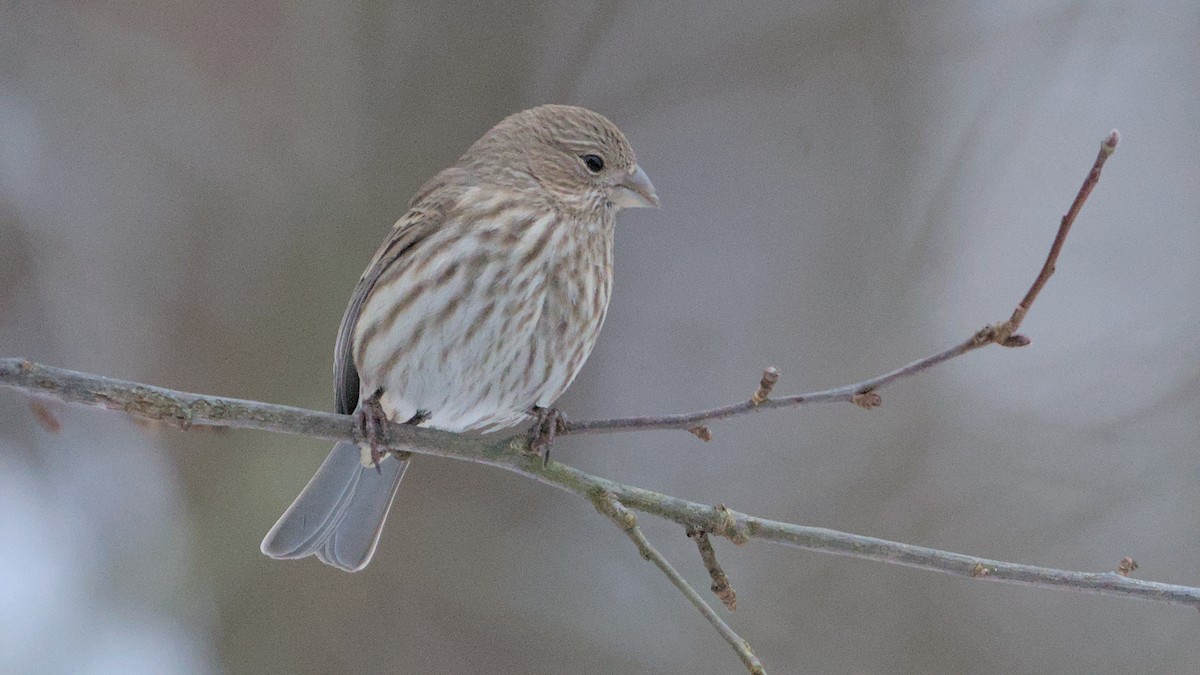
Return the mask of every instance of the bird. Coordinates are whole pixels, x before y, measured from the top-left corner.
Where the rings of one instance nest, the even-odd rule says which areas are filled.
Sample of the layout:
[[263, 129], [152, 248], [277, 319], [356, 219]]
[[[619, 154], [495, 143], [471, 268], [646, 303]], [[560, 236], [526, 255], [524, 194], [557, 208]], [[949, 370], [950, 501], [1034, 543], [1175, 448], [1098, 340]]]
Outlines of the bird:
[[563, 420], [553, 404], [571, 384], [592, 351], [606, 315], [612, 289], [614, 224], [621, 209], [659, 207], [659, 196], [624, 135], [608, 118], [582, 107], [547, 104], [509, 115], [480, 137], [454, 165], [438, 173], [420, 187], [371, 260], [352, 293], [334, 345], [335, 411], [353, 415], [365, 445], [339, 441], [307, 484], [262, 541], [261, 552], [277, 560], [310, 557], [351, 573], [366, 568], [376, 549], [386, 518], [409, 463], [409, 456], [381, 453], [388, 421], [458, 432], [492, 432], [532, 420], [531, 437], [544, 444]]

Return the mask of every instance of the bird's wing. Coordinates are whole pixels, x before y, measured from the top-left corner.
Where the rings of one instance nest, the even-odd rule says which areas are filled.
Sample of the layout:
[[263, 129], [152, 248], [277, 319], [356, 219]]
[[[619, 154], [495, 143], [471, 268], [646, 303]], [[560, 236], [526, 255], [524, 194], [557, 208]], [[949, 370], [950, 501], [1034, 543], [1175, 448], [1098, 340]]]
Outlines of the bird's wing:
[[409, 210], [395, 224], [356, 285], [342, 320], [335, 345], [334, 370], [337, 413], [352, 414], [358, 406], [360, 391], [360, 377], [353, 359], [353, 342], [355, 329], [362, 306], [381, 276], [395, 265], [407, 264], [404, 258], [409, 255], [418, 244], [438, 229], [442, 222], [445, 210], [471, 178], [464, 169], [450, 168], [436, 175], [424, 185], [410, 203]]

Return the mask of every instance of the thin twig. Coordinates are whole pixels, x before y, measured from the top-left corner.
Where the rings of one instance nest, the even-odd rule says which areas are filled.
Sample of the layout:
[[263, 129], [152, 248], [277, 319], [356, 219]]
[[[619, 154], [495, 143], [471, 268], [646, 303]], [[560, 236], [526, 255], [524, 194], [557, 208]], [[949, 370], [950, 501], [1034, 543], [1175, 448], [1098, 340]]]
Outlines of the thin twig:
[[750, 673], [757, 675], [765, 675], [765, 670], [762, 664], [753, 652], [749, 644], [735, 632], [648, 541], [637, 524], [637, 517], [610, 494], [601, 493], [595, 498], [594, 503], [598, 511], [607, 516], [634, 542], [643, 558], [654, 563], [710, 623], [727, 643], [733, 648]]
[[725, 607], [731, 611], [736, 611], [737, 606], [736, 593], [731, 584], [727, 575], [717, 560], [715, 551], [707, 532], [698, 528], [687, 528], [687, 536], [695, 541], [703, 563], [712, 581], [711, 590], [721, 600]]
[[[474, 462], [502, 468], [591, 500], [599, 492], [609, 492], [628, 507], [687, 526], [698, 527], [740, 543], [755, 539], [814, 551], [877, 561], [981, 580], [1120, 596], [1200, 607], [1200, 588], [1144, 581], [1120, 576], [1113, 572], [1095, 574], [1009, 563], [875, 538], [759, 518], [721, 507], [713, 507], [594, 476], [552, 460], [544, 468], [540, 458], [528, 452], [528, 438], [523, 434], [497, 440], [391, 423], [389, 449]], [[333, 440], [360, 441], [351, 416], [305, 410], [289, 406], [187, 393], [36, 364], [20, 359], [0, 359], [0, 385], [80, 404], [126, 412], [134, 417], [172, 422], [185, 429], [201, 425], [261, 430]]]
[[1114, 129], [1105, 139], [1091, 169], [1067, 212], [1063, 217], [1047, 257], [1037, 277], [1008, 320], [984, 327], [962, 343], [879, 376], [850, 385], [807, 393], [773, 398], [759, 402], [747, 401], [696, 412], [661, 416], [644, 416], [573, 422], [559, 435], [608, 433], [632, 431], [705, 428], [706, 423], [769, 410], [832, 402], [851, 402], [868, 409], [879, 405], [878, 390], [898, 381], [924, 372], [946, 361], [991, 344], [1017, 348], [1029, 344], [1028, 337], [1016, 334], [1029, 310], [1054, 271], [1057, 260], [1067, 236], [1084, 203], [1098, 182], [1104, 164], [1115, 150], [1119, 141], [1119, 133]]
[[[894, 382], [917, 374], [989, 343], [973, 336], [966, 341], [942, 352], [929, 356], [874, 378], [845, 386], [802, 394], [771, 398], [758, 405], [746, 401], [697, 412], [659, 416], [644, 416], [573, 422], [560, 435], [611, 433], [667, 429], [692, 429], [714, 421], [765, 411], [823, 403], [840, 402], [851, 402], [856, 395], [862, 392], [879, 390]], [[991, 328], [984, 328], [980, 333], [990, 333]]]
[[1005, 332], [998, 331], [996, 342], [1003, 343], [1018, 330], [1031, 306], [1056, 269], [1056, 263], [1067, 236], [1081, 208], [1099, 180], [1103, 165], [1116, 149], [1120, 139], [1119, 131], [1114, 128], [1104, 140], [1093, 166], [1067, 212], [1063, 217], [1047, 258], [1038, 276], [1003, 328]]

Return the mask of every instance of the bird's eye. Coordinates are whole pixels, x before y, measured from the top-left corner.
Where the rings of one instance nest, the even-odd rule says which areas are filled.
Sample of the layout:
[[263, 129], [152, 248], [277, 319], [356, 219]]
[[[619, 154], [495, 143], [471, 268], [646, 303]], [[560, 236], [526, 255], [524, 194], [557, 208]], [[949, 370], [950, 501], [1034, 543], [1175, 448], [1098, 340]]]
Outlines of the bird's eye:
[[600, 156], [593, 154], [582, 155], [581, 158], [590, 172], [595, 173], [599, 173], [604, 167], [604, 161]]

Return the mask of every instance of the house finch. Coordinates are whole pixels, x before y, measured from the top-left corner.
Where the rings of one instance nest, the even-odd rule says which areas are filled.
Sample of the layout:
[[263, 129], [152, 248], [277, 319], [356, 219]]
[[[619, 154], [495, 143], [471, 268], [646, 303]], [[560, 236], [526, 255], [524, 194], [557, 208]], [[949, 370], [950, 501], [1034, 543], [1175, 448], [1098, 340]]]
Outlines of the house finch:
[[353, 292], [336, 341], [334, 363], [337, 411], [352, 414], [373, 445], [369, 454], [349, 442], [338, 443], [304, 489], [263, 540], [261, 551], [274, 558], [298, 558], [314, 554], [325, 563], [350, 571], [362, 570], [374, 553], [386, 515], [410, 460], [381, 456], [375, 448], [389, 419], [454, 431], [501, 429], [534, 415], [552, 433], [556, 420], [550, 406], [569, 386], [591, 352], [605, 316], [611, 290], [614, 219], [621, 208], [658, 206], [656, 193], [623, 134], [605, 117], [577, 106], [545, 105], [509, 116], [485, 134], [458, 161], [422, 186], [373, 258]]

